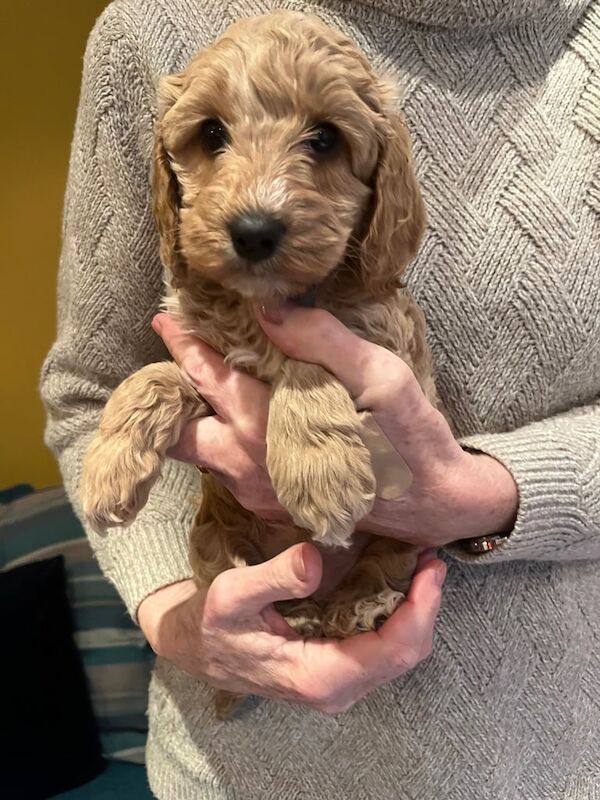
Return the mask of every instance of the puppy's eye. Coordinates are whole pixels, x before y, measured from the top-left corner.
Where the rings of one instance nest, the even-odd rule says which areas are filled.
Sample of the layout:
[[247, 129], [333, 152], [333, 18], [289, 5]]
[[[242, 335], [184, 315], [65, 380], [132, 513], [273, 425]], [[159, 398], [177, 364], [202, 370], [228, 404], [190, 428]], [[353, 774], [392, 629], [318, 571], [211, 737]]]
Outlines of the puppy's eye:
[[341, 135], [337, 127], [330, 123], [321, 123], [316, 125], [311, 136], [307, 142], [309, 149], [315, 154], [320, 155], [324, 155], [332, 153], [338, 148], [341, 139]]
[[219, 119], [207, 119], [201, 125], [199, 134], [200, 140], [207, 151], [214, 154], [220, 151], [228, 145], [230, 141], [229, 134], [224, 124]]

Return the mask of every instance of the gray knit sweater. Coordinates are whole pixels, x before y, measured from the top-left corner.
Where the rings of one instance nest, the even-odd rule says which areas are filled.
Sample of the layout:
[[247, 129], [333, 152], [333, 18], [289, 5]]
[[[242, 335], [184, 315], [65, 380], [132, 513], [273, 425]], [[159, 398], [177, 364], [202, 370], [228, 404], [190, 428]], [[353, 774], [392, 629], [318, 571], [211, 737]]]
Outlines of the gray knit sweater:
[[[151, 686], [148, 767], [151, 785], [158, 798], [229, 800], [586, 800], [600, 797], [600, 350], [600, 2], [585, 0], [291, 0], [277, 5], [314, 12], [353, 35], [377, 66], [395, 69], [405, 90], [403, 100], [430, 220], [428, 235], [410, 273], [410, 285], [426, 312], [441, 393], [465, 443], [498, 457], [513, 473], [521, 495], [518, 519], [508, 542], [490, 555], [468, 558], [451, 546], [446, 552], [450, 568], [432, 657], [413, 672], [378, 691], [344, 715], [334, 717], [261, 699], [227, 724], [215, 721], [211, 690], [162, 660], [157, 664]], [[68, 181], [60, 272], [58, 335], [43, 368], [42, 393], [48, 412], [47, 440], [59, 459], [68, 492], [76, 507], [82, 455], [110, 391], [129, 373], [165, 355], [149, 324], [160, 300], [162, 271], [150, 208], [148, 175], [157, 75], [181, 68], [200, 46], [212, 40], [233, 18], [272, 10], [272, 0], [120, 0], [107, 7], [89, 39]], [[195, 478], [193, 469], [171, 461], [134, 526], [102, 538], [89, 534], [102, 568], [118, 588], [133, 615], [141, 600], [156, 588], [190, 576], [186, 552]]]

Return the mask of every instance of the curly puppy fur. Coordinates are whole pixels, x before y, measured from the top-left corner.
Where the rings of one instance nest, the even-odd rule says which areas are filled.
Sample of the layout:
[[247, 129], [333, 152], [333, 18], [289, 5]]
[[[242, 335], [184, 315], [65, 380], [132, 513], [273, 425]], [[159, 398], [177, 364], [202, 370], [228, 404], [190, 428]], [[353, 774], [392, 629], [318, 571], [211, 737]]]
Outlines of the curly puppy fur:
[[[313, 292], [315, 305], [329, 310], [359, 335], [393, 351], [410, 365], [429, 401], [438, 405], [423, 315], [400, 281], [406, 266], [417, 251], [425, 223], [424, 208], [412, 166], [409, 137], [401, 116], [394, 109], [394, 85], [377, 75], [354, 43], [313, 16], [281, 12], [236, 22], [214, 44], [197, 54], [182, 73], [165, 77], [160, 86], [159, 119], [156, 126], [153, 189], [162, 260], [172, 275], [165, 305], [181, 324], [225, 355], [230, 363], [272, 384], [267, 437], [267, 467], [278, 497], [296, 525], [271, 524], [246, 511], [213, 476], [204, 475], [201, 505], [191, 537], [191, 560], [199, 586], [207, 586], [223, 570], [265, 560], [296, 542], [311, 538], [326, 552], [350, 544], [356, 522], [367, 514], [373, 504], [375, 483], [368, 452], [361, 438], [361, 420], [345, 388], [324, 369], [287, 358], [267, 340], [256, 320], [255, 305]], [[123, 383], [108, 401], [98, 434], [86, 457], [83, 488], [84, 511], [95, 529], [130, 522], [144, 504], [168, 450], [189, 418], [212, 413], [172, 363], [147, 365]], [[291, 624], [305, 634], [344, 637], [376, 626], [404, 596], [415, 564], [415, 549], [394, 540], [369, 536], [355, 566], [327, 599], [283, 602], [279, 607]], [[261, 213], [277, 220], [283, 234], [274, 252], [258, 261], [241, 256], [232, 240], [231, 221], [247, 213]], [[337, 141], [326, 153], [315, 152], [313, 142], [324, 122]], [[204, 133], [208, 119], [220, 122], [221, 147], [211, 147]], [[231, 711], [234, 700], [221, 693], [217, 707], [223, 716]]]

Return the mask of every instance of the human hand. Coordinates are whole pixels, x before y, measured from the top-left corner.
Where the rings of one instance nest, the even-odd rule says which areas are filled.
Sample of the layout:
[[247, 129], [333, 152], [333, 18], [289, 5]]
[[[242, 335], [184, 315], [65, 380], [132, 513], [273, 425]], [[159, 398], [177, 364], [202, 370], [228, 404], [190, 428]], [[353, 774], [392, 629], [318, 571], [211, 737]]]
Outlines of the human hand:
[[444, 416], [428, 402], [408, 364], [389, 351], [356, 336], [325, 310], [295, 307], [287, 305], [260, 311], [258, 318], [263, 329], [276, 346], [293, 359], [319, 364], [337, 377], [350, 393], [358, 411], [369, 410], [390, 443], [412, 472], [412, 481], [405, 493], [393, 500], [377, 498], [372, 512], [360, 522], [358, 528], [396, 538], [415, 545], [440, 546], [459, 539], [485, 535], [510, 529], [516, 516], [518, 505], [517, 487], [510, 473], [501, 463], [486, 454], [465, 452], [456, 441]]
[[261, 517], [272, 520], [286, 520], [290, 517], [277, 501], [266, 467], [266, 432], [270, 393], [269, 386], [245, 373], [227, 366], [221, 355], [197, 338], [183, 332], [172, 317], [163, 313], [155, 317], [152, 324], [155, 332], [161, 336], [169, 351], [198, 392], [215, 411], [214, 415], [193, 420], [187, 424], [177, 445], [167, 452], [170, 457], [206, 468], [216, 475], [244, 507]]
[[[455, 440], [445, 419], [425, 398], [411, 370], [402, 360], [383, 348], [358, 338], [327, 312], [317, 309], [291, 308], [284, 306], [257, 316], [265, 332], [282, 351], [294, 358], [320, 364], [337, 376], [354, 397], [358, 410], [369, 408], [388, 439], [412, 471], [413, 480], [407, 492], [395, 500], [376, 499], [372, 512], [360, 523], [358, 528], [422, 546], [440, 546], [459, 539], [499, 532], [510, 528], [517, 513], [518, 495], [514, 479], [502, 464], [485, 454], [464, 452]], [[178, 445], [169, 452], [173, 457], [205, 466], [218, 475], [244, 507], [268, 519], [287, 519], [287, 514], [277, 502], [265, 465], [269, 387], [248, 375], [228, 368], [217, 353], [194, 337], [182, 333], [170, 316], [161, 314], [152, 323], [174, 357], [203, 397], [216, 409], [218, 415], [189, 422]]]
[[242, 694], [253, 694], [305, 704], [317, 710], [331, 714], [345, 711], [374, 688], [395, 678], [414, 667], [431, 653], [434, 624], [439, 609], [446, 566], [429, 550], [422, 554], [406, 600], [377, 631], [362, 633], [345, 640], [317, 639], [305, 641], [293, 631], [275, 609], [273, 603], [279, 600], [307, 597], [318, 588], [321, 578], [321, 561], [318, 551], [310, 543], [297, 544], [263, 564], [229, 570], [220, 574], [206, 591], [198, 591], [192, 581], [185, 581], [160, 589], [142, 602], [138, 614], [140, 625], [155, 652], [191, 675], [202, 678], [215, 687]]

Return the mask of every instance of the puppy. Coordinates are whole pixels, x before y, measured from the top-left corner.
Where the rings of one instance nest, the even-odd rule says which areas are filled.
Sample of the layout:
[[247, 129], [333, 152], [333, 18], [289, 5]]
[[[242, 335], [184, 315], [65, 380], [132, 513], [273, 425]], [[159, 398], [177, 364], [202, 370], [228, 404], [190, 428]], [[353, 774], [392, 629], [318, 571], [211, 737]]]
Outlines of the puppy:
[[[311, 295], [315, 305], [328, 310], [359, 335], [393, 351], [410, 365], [430, 403], [438, 405], [423, 315], [401, 283], [404, 270], [417, 251], [425, 223], [424, 207], [412, 167], [410, 142], [403, 120], [394, 109], [394, 87], [377, 75], [353, 41], [313, 16], [281, 12], [235, 22], [214, 44], [197, 54], [182, 73], [165, 77], [160, 86], [159, 118], [156, 126], [153, 191], [161, 257], [171, 276], [165, 305], [183, 326], [226, 356], [228, 362], [271, 384], [266, 463], [277, 496], [295, 524], [270, 523], [245, 510], [213, 475], [202, 475], [202, 500], [191, 536], [191, 561], [198, 585], [205, 588], [224, 569], [262, 562], [295, 543], [311, 539], [324, 551], [349, 546], [355, 526], [371, 509], [377, 488], [362, 420], [345, 388], [321, 367], [287, 358], [266, 338], [256, 320], [255, 305]], [[184, 423], [212, 412], [171, 361], [145, 366], [117, 388], [106, 406], [98, 432], [86, 456], [82, 489], [85, 515], [96, 530], [131, 522], [145, 503], [169, 447], [177, 443]], [[281, 602], [279, 609], [293, 627], [304, 635], [343, 637], [376, 627], [404, 598], [417, 559], [414, 548], [386, 537], [368, 536], [354, 566], [328, 598]], [[225, 717], [235, 704], [231, 696], [219, 692], [218, 710]]]

